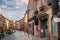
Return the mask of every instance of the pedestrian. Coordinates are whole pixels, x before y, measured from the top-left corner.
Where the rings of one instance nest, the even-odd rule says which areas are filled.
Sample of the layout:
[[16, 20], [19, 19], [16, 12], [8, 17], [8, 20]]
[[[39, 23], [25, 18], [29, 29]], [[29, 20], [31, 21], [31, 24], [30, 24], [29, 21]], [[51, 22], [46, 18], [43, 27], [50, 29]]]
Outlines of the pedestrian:
[[28, 34], [29, 40], [32, 40], [32, 28], [29, 28]]

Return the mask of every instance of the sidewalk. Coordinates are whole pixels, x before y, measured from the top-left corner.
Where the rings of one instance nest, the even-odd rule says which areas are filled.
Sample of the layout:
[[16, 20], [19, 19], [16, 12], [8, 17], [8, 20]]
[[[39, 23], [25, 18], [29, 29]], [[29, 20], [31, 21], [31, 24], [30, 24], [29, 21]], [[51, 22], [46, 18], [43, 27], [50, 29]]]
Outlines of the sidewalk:
[[28, 33], [24, 33], [23, 31], [16, 31], [16, 32], [0, 40], [47, 40], [44, 38], [39, 38], [41, 37], [32, 36], [30, 33], [28, 36]]
[[42, 38], [34, 36], [33, 37], [30, 33], [29, 36], [26, 32], [25, 34], [28, 39], [29, 40], [49, 40], [46, 38]]
[[[16, 31], [16, 32], [0, 40], [29, 40], [28, 36], [25, 35], [23, 31]], [[28, 35], [27, 32], [26, 34]]]
[[46, 38], [42, 38], [34, 36], [33, 37], [32, 39], [35, 40], [49, 40]]

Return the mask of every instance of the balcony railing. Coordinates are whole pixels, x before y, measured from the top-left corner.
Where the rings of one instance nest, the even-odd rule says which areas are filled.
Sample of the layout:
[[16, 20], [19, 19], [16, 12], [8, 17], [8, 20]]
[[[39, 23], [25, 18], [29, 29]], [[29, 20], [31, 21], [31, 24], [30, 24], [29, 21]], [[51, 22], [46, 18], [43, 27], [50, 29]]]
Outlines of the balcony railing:
[[45, 7], [43, 4], [39, 9], [41, 10], [39, 11], [43, 11]]

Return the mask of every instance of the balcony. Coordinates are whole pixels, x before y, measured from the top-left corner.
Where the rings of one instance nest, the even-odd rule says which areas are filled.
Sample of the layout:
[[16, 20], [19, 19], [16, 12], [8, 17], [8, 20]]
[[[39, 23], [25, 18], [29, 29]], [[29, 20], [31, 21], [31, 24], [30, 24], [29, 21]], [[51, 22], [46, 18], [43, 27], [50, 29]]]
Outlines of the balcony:
[[49, 7], [51, 5], [51, 1], [48, 1], [47, 4]]
[[39, 9], [41, 10], [39, 11], [43, 11], [45, 7], [43, 4]]

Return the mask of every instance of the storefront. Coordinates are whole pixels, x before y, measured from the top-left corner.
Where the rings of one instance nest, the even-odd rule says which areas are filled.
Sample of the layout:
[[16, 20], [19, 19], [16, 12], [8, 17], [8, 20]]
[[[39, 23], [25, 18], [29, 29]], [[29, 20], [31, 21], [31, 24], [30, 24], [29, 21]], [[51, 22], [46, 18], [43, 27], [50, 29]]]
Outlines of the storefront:
[[40, 25], [40, 29], [41, 35], [39, 36], [47, 38], [49, 37], [48, 30], [48, 17], [49, 17], [47, 13], [42, 13], [39, 15]]

